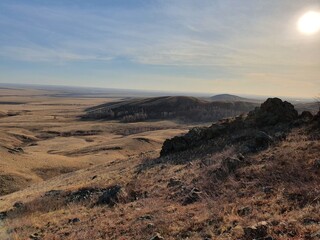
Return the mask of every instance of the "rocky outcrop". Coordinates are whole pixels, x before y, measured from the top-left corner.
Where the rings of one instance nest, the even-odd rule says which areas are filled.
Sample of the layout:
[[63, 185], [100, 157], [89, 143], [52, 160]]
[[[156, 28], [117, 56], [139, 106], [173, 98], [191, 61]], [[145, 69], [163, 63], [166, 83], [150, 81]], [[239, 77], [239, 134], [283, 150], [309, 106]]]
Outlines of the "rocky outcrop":
[[305, 122], [309, 122], [313, 120], [313, 116], [314, 117], [312, 113], [308, 111], [304, 111], [299, 115], [299, 119], [300, 119]]
[[277, 98], [269, 98], [258, 108], [257, 108], [253, 111], [251, 111], [248, 115], [248, 120], [252, 120], [257, 126], [262, 127], [266, 126], [275, 125], [279, 123], [288, 123], [292, 122], [297, 119], [298, 119], [298, 113], [294, 108], [294, 106], [290, 103], [286, 101], [282, 101], [281, 99]]
[[285, 139], [286, 133], [300, 117], [304, 121], [309, 121], [310, 118], [316, 118], [306, 112], [299, 116], [293, 105], [278, 98], [269, 98], [259, 107], [249, 113], [247, 117], [240, 116], [231, 120], [229, 119], [223, 120], [208, 127], [196, 128], [191, 129], [188, 133], [182, 136], [177, 136], [171, 139], [167, 139], [164, 143], [160, 154], [163, 156], [173, 153], [187, 150], [206, 144], [211, 144], [215, 146], [218, 151], [227, 145], [234, 145], [239, 147], [239, 151], [243, 153], [254, 152], [264, 150], [277, 140]]
[[161, 151], [161, 155], [166, 155], [172, 152], [177, 152], [181, 151], [197, 146], [202, 145], [203, 141], [207, 141], [214, 138], [218, 137], [227, 132], [227, 128], [225, 126], [221, 125], [214, 124], [210, 127], [208, 128], [202, 127], [204, 128], [195, 128], [191, 129], [188, 133], [183, 136], [177, 136], [171, 139], [167, 139], [164, 143]]
[[97, 204], [105, 204], [110, 206], [114, 206], [119, 200], [119, 195], [122, 188], [120, 185], [115, 185], [105, 190], [101, 196], [99, 198]]

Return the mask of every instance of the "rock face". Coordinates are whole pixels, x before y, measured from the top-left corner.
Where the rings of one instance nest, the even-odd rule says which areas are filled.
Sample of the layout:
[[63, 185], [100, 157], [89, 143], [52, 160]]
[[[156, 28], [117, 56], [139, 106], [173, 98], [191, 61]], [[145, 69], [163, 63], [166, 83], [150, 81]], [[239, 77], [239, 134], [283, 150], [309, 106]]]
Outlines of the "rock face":
[[257, 108], [249, 113], [248, 118], [254, 120], [255, 124], [261, 127], [266, 126], [275, 125], [279, 123], [288, 123], [293, 121], [297, 119], [298, 117], [298, 113], [294, 108], [294, 106], [290, 103], [286, 101], [283, 102], [281, 99], [277, 98], [269, 98], [259, 107], [261, 108]]
[[312, 121], [314, 116], [313, 116], [311, 112], [307, 111], [303, 111], [299, 116], [299, 119], [303, 120], [304, 122], [308, 122]]
[[[298, 120], [299, 116], [293, 105], [278, 98], [269, 98], [259, 107], [249, 113], [247, 117], [239, 116], [232, 120], [228, 119], [212, 125], [209, 127], [195, 128], [191, 129], [188, 133], [183, 136], [175, 137], [171, 139], [167, 139], [164, 143], [160, 155], [164, 156], [169, 154], [187, 150], [210, 143], [217, 148], [222, 148], [227, 145], [238, 145], [240, 152], [245, 153], [261, 151], [267, 148], [276, 140], [281, 140], [287, 130], [291, 128], [294, 122]], [[314, 117], [306, 112], [299, 118], [309, 119], [313, 117], [313, 121], [320, 121], [320, 113]]]
[[98, 200], [97, 204], [105, 204], [111, 206], [113, 206], [118, 202], [119, 198], [119, 194], [121, 190], [121, 186], [117, 185], [115, 185], [105, 190]]

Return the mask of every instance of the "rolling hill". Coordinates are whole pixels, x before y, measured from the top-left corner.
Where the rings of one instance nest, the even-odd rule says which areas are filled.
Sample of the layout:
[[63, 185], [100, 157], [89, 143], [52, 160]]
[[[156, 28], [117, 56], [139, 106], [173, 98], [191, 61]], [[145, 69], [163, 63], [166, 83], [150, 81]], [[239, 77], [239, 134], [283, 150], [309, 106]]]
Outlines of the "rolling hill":
[[89, 108], [86, 110], [86, 114], [81, 118], [86, 119], [106, 119], [104, 120], [116, 119], [127, 122], [141, 121], [145, 120], [162, 119], [176, 119], [188, 122], [203, 122], [216, 121], [222, 118], [235, 116], [244, 113], [246, 113], [258, 106], [254, 103], [237, 101], [231, 102], [219, 102], [221, 101], [212, 102], [193, 97], [179, 96], [167, 96], [165, 97], [148, 98], [138, 99], [131, 99], [113, 103], [108, 103]]
[[279, 99], [269, 99], [246, 116], [223, 120], [208, 127], [193, 128], [188, 133], [171, 138], [164, 142], [160, 156], [154, 152], [119, 160], [110, 161], [49, 179], [20, 191], [1, 197], [0, 212], [0, 235], [1, 239], [37, 239], [145, 239], [149, 240], [176, 239], [237, 239], [241, 240], [262, 239], [319, 239], [320, 210], [319, 206], [320, 162], [319, 158], [320, 142], [320, 111], [315, 115], [304, 113], [299, 115], [294, 106]]

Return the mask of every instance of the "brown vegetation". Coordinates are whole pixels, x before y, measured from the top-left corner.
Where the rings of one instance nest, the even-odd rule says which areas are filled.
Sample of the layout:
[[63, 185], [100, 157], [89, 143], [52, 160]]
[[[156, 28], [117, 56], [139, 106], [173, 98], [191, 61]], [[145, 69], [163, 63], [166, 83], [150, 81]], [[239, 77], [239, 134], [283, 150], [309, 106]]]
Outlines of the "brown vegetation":
[[[319, 120], [317, 116], [307, 120], [294, 114], [291, 119], [285, 118], [283, 122], [275, 123], [270, 119], [270, 126], [259, 130], [270, 134], [278, 132], [271, 129], [286, 129], [285, 135], [256, 151], [243, 153], [237, 144], [228, 144], [221, 148], [216, 148], [218, 139], [211, 135], [215, 141], [205, 141], [182, 151], [174, 152], [162, 157], [157, 157], [158, 152], [149, 152], [129, 158], [125, 161], [113, 161], [56, 177], [18, 192], [2, 197], [1, 214], [6, 228], [1, 229], [3, 235], [8, 234], [14, 239], [28, 238], [35, 239], [209, 239], [319, 239], [320, 210], [319, 169], [320, 135]], [[250, 125], [256, 121], [263, 112], [258, 111], [249, 115]], [[146, 137], [138, 137], [139, 144], [145, 141]], [[240, 119], [221, 123], [228, 125]], [[239, 138], [238, 143], [247, 141]]]

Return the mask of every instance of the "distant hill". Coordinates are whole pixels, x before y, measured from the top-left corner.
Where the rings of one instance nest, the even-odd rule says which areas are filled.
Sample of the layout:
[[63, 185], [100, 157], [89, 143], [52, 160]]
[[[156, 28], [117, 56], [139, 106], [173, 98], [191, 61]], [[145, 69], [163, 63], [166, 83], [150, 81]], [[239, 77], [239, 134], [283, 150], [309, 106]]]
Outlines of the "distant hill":
[[227, 117], [232, 117], [243, 113], [247, 113], [258, 105], [254, 103], [237, 101], [231, 102], [232, 101], [225, 102], [217, 101], [211, 102], [193, 97], [183, 96], [167, 96], [163, 97], [132, 99], [126, 100], [119, 102], [108, 103], [89, 108], [86, 110], [86, 114], [81, 118], [86, 119], [104, 119], [108, 120], [113, 119], [117, 119], [126, 122], [140, 121], [152, 119], [177, 119], [189, 122], [202, 122], [215, 121]]
[[223, 101], [232, 102], [236, 101], [249, 102], [259, 102], [259, 100], [253, 99], [244, 98], [236, 95], [226, 94], [217, 94], [219, 95], [215, 95], [211, 97], [210, 96], [210, 100], [215, 101]]
[[295, 104], [295, 108], [296, 108], [298, 112], [309, 111], [313, 113], [317, 113], [315, 112], [319, 111], [320, 106], [319, 103], [315, 102], [312, 102], [308, 103], [299, 103]]

